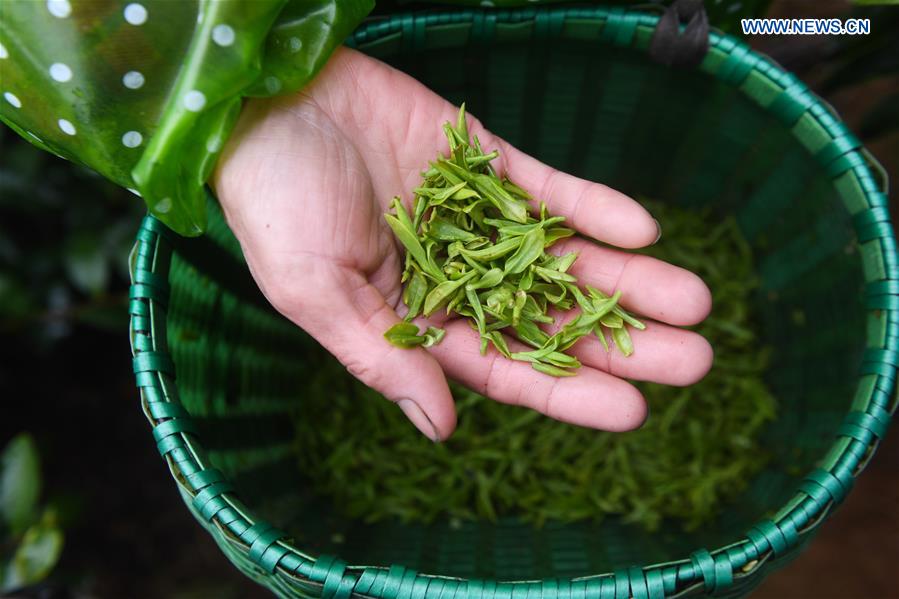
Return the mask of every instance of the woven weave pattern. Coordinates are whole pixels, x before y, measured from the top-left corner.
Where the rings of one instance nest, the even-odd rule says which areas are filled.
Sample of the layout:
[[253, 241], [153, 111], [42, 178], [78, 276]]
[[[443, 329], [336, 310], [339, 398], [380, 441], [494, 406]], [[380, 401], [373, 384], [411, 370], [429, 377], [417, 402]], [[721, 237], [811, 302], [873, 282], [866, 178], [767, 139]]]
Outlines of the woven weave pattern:
[[[396, 16], [364, 25], [348, 43], [408, 71], [453, 101], [464, 100], [488, 126], [546, 162], [628, 191], [733, 212], [760, 260], [765, 338], [777, 347], [777, 368], [768, 378], [783, 400], [794, 402], [770, 437], [783, 459], [801, 449], [794, 461], [803, 473], [794, 477], [771, 470], [716, 536], [640, 539], [624, 530], [616, 542], [632, 544], [616, 553], [610, 530], [566, 528], [539, 537], [569, 567], [513, 568], [511, 549], [494, 551], [492, 566], [484, 566], [474, 544], [499, 545], [499, 532], [485, 527], [468, 537], [448, 533], [438, 537], [439, 557], [422, 557], [421, 541], [390, 536], [388, 529], [369, 530], [362, 549], [324, 542], [331, 520], [290, 494], [299, 484], [290, 468], [290, 432], [277, 424], [302, 392], [302, 382], [291, 370], [291, 357], [301, 355], [305, 340], [268, 309], [242, 267], [238, 248], [219, 215], [212, 217], [208, 239], [186, 241], [174, 237], [154, 218], [144, 220], [132, 258], [131, 331], [137, 384], [160, 454], [165, 457], [188, 506], [238, 568], [282, 596], [465, 599], [580, 599], [745, 594], [769, 571], [792, 559], [846, 494], [885, 433], [896, 404], [894, 392], [899, 355], [899, 282], [896, 245], [882, 187], [861, 144], [801, 82], [735, 39], [713, 33], [708, 56], [697, 71], [668, 71], [648, 63], [644, 53], [658, 18], [654, 15], [597, 8], [451, 12]], [[565, 557], [593, 536], [601, 558]], [[323, 547], [375, 566], [350, 566], [344, 559], [302, 552]], [[828, 325], [803, 328], [790, 315], [800, 309], [806, 321]], [[476, 578], [479, 574], [523, 581], [503, 582]], [[409, 564], [425, 563], [420, 575]]]

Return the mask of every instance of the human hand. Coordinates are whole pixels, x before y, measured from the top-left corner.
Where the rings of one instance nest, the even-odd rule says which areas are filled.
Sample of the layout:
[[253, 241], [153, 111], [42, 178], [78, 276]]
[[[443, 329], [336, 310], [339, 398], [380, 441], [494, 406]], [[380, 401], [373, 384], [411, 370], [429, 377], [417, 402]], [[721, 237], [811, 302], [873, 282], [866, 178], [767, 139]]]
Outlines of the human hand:
[[[491, 347], [486, 357], [480, 355], [478, 333], [463, 320], [434, 317], [415, 320], [422, 327], [434, 324], [448, 330], [443, 342], [430, 348], [401, 349], [388, 344], [382, 333], [400, 320], [402, 253], [383, 217], [392, 197], [400, 193], [407, 205], [428, 161], [446, 148], [441, 123], [455, 120], [457, 109], [410, 77], [358, 52], [341, 48], [311, 85], [297, 95], [248, 101], [211, 181], [257, 284], [275, 308], [314, 337], [363, 382], [397, 403], [417, 428], [433, 440], [447, 439], [455, 427], [456, 417], [447, 377], [501, 402], [527, 406], [559, 420], [604, 430], [623, 431], [641, 426], [647, 409], [640, 392], [623, 378], [686, 386], [700, 380], [712, 366], [712, 347], [699, 335], [676, 327], [700, 322], [710, 312], [711, 294], [696, 274], [651, 258], [601, 246], [580, 238], [565, 239], [551, 248], [554, 253], [580, 252], [570, 271], [579, 281], [607, 292], [622, 291], [622, 306], [645, 317], [645, 331], [632, 331], [634, 354], [626, 358], [616, 351], [606, 352], [594, 336], [584, 338], [570, 350], [584, 365], [574, 377], [556, 378], [537, 372], [526, 363], [506, 360]], [[484, 151], [500, 150], [493, 164], [583, 235], [623, 248], [638, 248], [654, 243], [659, 235], [658, 223], [637, 202], [607, 187], [564, 174], [520, 152], [469, 118], [469, 130], [480, 138]]]

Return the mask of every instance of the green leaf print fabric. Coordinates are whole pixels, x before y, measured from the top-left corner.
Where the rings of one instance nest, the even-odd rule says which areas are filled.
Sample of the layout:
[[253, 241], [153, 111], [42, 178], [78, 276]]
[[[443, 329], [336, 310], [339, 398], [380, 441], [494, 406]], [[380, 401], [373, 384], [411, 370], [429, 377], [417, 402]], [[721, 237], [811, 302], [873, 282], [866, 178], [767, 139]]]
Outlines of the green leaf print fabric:
[[373, 0], [261, 0], [241, 1], [141, 0], [137, 3], [117, 0], [0, 0], [0, 119], [37, 146], [87, 166], [144, 197], [151, 212], [180, 234], [199, 235], [205, 228], [205, 182], [238, 115], [243, 97], [272, 95], [301, 89], [373, 6]]

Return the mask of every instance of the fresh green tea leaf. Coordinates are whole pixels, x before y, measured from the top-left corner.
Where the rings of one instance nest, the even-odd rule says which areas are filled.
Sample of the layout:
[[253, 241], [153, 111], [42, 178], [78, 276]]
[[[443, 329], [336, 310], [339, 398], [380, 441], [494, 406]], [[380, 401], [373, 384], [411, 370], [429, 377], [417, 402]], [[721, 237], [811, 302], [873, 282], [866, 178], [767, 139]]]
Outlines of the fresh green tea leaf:
[[520, 274], [543, 254], [544, 244], [544, 229], [537, 227], [525, 234], [521, 239], [519, 247], [515, 252], [507, 261], [505, 265], [505, 272], [508, 274]]
[[426, 316], [430, 315], [450, 299], [453, 294], [478, 272], [472, 270], [470, 273], [456, 280], [447, 280], [442, 282], [432, 289], [426, 297], [424, 304], [424, 313]]
[[420, 270], [416, 269], [412, 274], [408, 282], [403, 291], [403, 302], [410, 308], [404, 320], [411, 320], [419, 315], [421, 311], [425, 297], [428, 291], [428, 284], [426, 278], [422, 275]]
[[384, 333], [384, 337], [392, 344], [398, 347], [407, 348], [417, 347], [424, 344], [426, 340], [424, 336], [419, 336], [419, 329], [415, 324], [407, 322], [401, 322], [394, 325]]
[[539, 362], [532, 362], [531, 365], [537, 371], [557, 377], [564, 377], [576, 375], [576, 372], [572, 370], [567, 370], [550, 364]]
[[442, 340], [446, 333], [445, 329], [434, 327], [428, 327], [424, 336], [425, 340], [422, 346], [427, 348], [437, 344]]
[[[482, 354], [492, 343], [504, 356], [520, 360], [536, 360], [547, 367], [541, 372], [554, 373], [560, 368], [574, 368], [580, 364], [563, 353], [580, 338], [602, 328], [643, 327], [642, 323], [619, 307], [616, 300], [597, 295], [599, 312], [577, 287], [577, 278], [567, 272], [577, 259], [576, 251], [560, 256], [545, 254], [545, 249], [559, 239], [575, 234], [573, 230], [559, 225], [566, 219], [550, 215], [545, 202], [540, 202], [539, 219], [528, 212], [532, 196], [509, 180], [498, 176], [490, 163], [500, 155], [495, 150], [485, 154], [478, 139], [469, 139], [463, 107], [455, 125], [447, 123], [442, 127], [449, 147], [449, 157], [438, 156], [422, 174], [422, 184], [415, 189], [414, 217], [410, 217], [398, 196], [392, 202], [393, 213], [384, 216], [407, 252], [401, 283], [406, 283], [402, 297], [409, 309], [406, 320], [431, 314], [444, 306], [447, 314], [470, 319], [479, 332]], [[440, 341], [442, 335], [420, 335], [417, 329], [391, 329], [387, 339], [403, 347], [429, 346]], [[550, 310], [569, 311], [576, 301], [585, 314], [571, 321], [557, 336], [550, 337], [537, 326], [554, 323]], [[510, 353], [500, 330], [512, 327], [522, 341], [542, 351]]]

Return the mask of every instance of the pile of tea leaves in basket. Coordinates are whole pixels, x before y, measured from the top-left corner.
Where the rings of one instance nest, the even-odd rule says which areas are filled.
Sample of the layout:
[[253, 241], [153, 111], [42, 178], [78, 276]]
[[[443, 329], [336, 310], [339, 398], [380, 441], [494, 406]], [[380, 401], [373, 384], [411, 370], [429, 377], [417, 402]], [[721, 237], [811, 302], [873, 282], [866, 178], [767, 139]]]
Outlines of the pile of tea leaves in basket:
[[652, 531], [665, 519], [678, 520], [684, 528], [695, 528], [714, 517], [721, 505], [741, 492], [750, 477], [765, 465], [766, 455], [757, 438], [775, 414], [775, 401], [761, 378], [768, 360], [753, 329], [753, 293], [756, 283], [750, 251], [734, 222], [653, 202], [643, 202], [660, 221], [665, 234], [659, 243], [645, 252], [700, 274], [713, 292], [713, 314], [696, 329], [716, 348], [715, 366], [702, 382], [686, 388], [639, 384], [651, 408], [644, 428], [625, 434], [605, 433], [558, 423], [535, 412], [494, 402], [458, 386], [453, 388], [459, 417], [458, 429], [447, 441], [435, 445], [413, 428], [397, 407], [348, 375], [338, 362], [316, 345], [302, 365], [308, 380], [296, 419], [296, 441], [300, 470], [308, 476], [313, 489], [346, 515], [370, 521], [395, 518], [416, 523], [442, 519], [492, 519], [511, 515], [539, 524], [547, 520], [599, 519], [613, 514]]
[[[439, 156], [423, 174], [423, 183], [415, 189], [412, 214], [408, 213], [399, 196], [392, 200], [393, 213], [384, 217], [406, 251], [402, 280], [405, 284], [402, 298], [409, 310], [404, 321], [390, 328], [384, 336], [397, 347], [430, 346], [441, 341], [446, 331], [431, 326], [421, 335], [418, 326], [409, 321], [423, 313], [426, 317], [445, 307], [445, 312], [466, 318], [479, 330], [482, 356], [492, 344], [505, 358], [529, 362], [534, 369], [553, 376], [573, 376], [581, 363], [565, 351], [583, 337], [594, 333], [608, 352], [610, 348], [608, 337], [625, 357], [634, 352], [628, 328], [645, 329], [645, 325], [619, 306], [620, 292], [616, 291], [610, 296], [588, 285], [584, 294], [573, 275], [567, 272], [577, 258], [577, 252], [557, 256], [545, 251], [557, 241], [573, 235], [575, 230], [562, 226], [565, 217], [550, 216], [542, 202], [538, 219], [528, 211], [533, 197], [506, 177], [500, 177], [490, 163], [499, 156], [497, 151], [484, 154], [478, 136], [469, 137], [463, 103], [455, 125], [445, 122], [443, 129], [449, 146], [449, 157]], [[550, 309], [569, 310], [576, 305], [581, 311], [551, 336], [540, 327], [554, 322]], [[503, 333], [514, 333], [517, 339], [533, 349], [511, 352]]]

